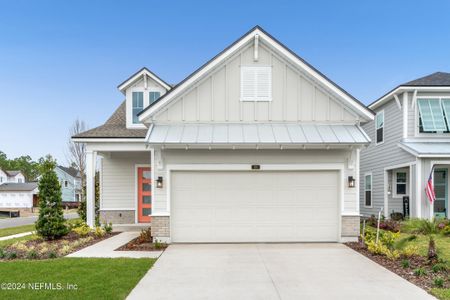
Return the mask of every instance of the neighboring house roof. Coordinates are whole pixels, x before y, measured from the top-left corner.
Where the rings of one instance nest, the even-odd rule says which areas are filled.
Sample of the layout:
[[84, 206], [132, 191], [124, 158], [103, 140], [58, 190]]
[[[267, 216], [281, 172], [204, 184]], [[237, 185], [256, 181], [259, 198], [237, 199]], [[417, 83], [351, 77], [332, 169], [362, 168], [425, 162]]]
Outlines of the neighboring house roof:
[[186, 145], [228, 145], [271, 145], [275, 144], [280, 146], [289, 145], [306, 145], [357, 144], [366, 144], [370, 143], [370, 139], [358, 125], [347, 125], [291, 124], [279, 123], [281, 124], [211, 124], [155, 125], [152, 127], [148, 142], [152, 144], [161, 144], [165, 146], [181, 144]]
[[13, 177], [17, 176], [15, 175], [21, 174], [21, 171], [19, 170], [6, 170], [4, 171], [8, 176]]
[[138, 114], [140, 120], [143, 121], [152, 115], [183, 91], [190, 87], [194, 83], [213, 68], [221, 63], [246, 43], [252, 39], [257, 35], [262, 38], [285, 55], [297, 66], [313, 75], [315, 79], [338, 95], [357, 110], [361, 115], [370, 120], [373, 119], [373, 112], [362, 103], [307, 62], [268, 33], [259, 26], [255, 26], [245, 34], [206, 63], [183, 80], [173, 88]]
[[1, 185], [0, 186], [0, 191], [32, 191], [38, 187], [38, 186], [37, 182], [29, 182], [27, 183], [5, 183]]
[[450, 141], [441, 140], [443, 141], [410, 141], [412, 142], [404, 141], [400, 142], [399, 145], [401, 148], [417, 157], [450, 157]]
[[59, 166], [57, 167], [66, 173], [73, 177], [78, 178], [80, 177], [80, 174], [78, 170], [72, 167], [69, 167]]
[[72, 138], [145, 138], [148, 129], [130, 129], [126, 127], [126, 103], [127, 102], [123, 101], [110, 118], [102, 125], [73, 136]]
[[367, 106], [371, 109], [374, 109], [389, 100], [395, 93], [400, 92], [404, 89], [410, 90], [415, 88], [417, 89], [428, 88], [432, 89], [441, 88], [450, 88], [450, 73], [442, 72], [436, 72], [405, 83], [399, 85], [382, 96]]

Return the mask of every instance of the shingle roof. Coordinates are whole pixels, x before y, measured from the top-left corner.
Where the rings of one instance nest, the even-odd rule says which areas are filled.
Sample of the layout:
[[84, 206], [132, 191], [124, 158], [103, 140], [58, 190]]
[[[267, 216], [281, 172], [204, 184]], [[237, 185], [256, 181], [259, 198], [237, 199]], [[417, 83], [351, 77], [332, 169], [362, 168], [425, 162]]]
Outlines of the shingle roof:
[[79, 171], [76, 169], [72, 167], [57, 166], [59, 167], [57, 168], [59, 168], [68, 174], [73, 177], [80, 177], [79, 175]]
[[403, 84], [401, 85], [404, 86], [450, 86], [450, 73], [440, 72], [435, 72], [435, 73], [416, 79]]
[[31, 191], [37, 188], [38, 185], [37, 182], [30, 182], [26, 183], [4, 183], [0, 185], [0, 191]]
[[9, 176], [13, 177], [19, 174], [20, 173], [22, 172], [19, 170], [5, 170], [4, 172]]
[[148, 129], [130, 129], [126, 128], [126, 103], [127, 102], [123, 101], [110, 118], [102, 125], [73, 136], [75, 138], [145, 138]]

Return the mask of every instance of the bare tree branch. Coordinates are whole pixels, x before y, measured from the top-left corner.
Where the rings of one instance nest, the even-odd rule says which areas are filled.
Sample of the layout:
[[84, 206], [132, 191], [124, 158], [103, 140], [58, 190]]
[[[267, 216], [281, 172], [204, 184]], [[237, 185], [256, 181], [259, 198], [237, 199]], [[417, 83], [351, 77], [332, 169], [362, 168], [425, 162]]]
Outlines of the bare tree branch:
[[[84, 191], [85, 182], [86, 158], [86, 143], [77, 143], [72, 141], [71, 137], [76, 135], [87, 130], [88, 129], [84, 121], [76, 119], [73, 124], [69, 130], [69, 137], [68, 146], [69, 156], [68, 160], [70, 165], [75, 167], [80, 173], [81, 179], [81, 187], [82, 191]], [[84, 192], [82, 192], [81, 195], [83, 201], [85, 197]]]

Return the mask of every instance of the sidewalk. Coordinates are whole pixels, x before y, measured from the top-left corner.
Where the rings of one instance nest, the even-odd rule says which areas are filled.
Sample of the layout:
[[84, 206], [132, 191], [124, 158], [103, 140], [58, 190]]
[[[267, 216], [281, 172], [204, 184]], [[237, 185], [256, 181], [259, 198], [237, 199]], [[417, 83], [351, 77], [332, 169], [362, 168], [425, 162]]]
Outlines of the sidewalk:
[[0, 241], [12, 239], [21, 237], [33, 234], [34, 233], [30, 231], [30, 232], [19, 233], [17, 234], [1, 237], [0, 236]]
[[137, 232], [123, 232], [113, 237], [112, 237], [80, 250], [71, 254], [67, 255], [67, 257], [88, 257], [111, 258], [123, 257], [132, 258], [158, 258], [162, 253], [162, 251], [113, 251], [116, 249], [130, 241], [135, 238], [141, 233]]

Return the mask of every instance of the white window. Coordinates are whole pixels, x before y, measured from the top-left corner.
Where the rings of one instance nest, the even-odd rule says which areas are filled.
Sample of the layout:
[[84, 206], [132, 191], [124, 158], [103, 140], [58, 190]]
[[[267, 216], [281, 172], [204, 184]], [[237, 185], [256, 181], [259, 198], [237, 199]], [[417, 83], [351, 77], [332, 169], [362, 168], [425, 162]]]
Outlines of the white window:
[[133, 124], [139, 124], [139, 120], [137, 115], [142, 111], [144, 107], [144, 103], [143, 92], [132, 92], [132, 120]]
[[393, 178], [393, 197], [396, 198], [400, 198], [408, 194], [408, 172], [404, 170], [400, 170], [402, 171], [394, 171]]
[[241, 66], [241, 101], [272, 101], [272, 67], [257, 67]]
[[20, 183], [22, 183], [24, 181], [20, 178], [18, 178], [17, 182]]
[[64, 187], [68, 188], [66, 187], [68, 187], [68, 182], [66, 179], [64, 182]]
[[419, 133], [448, 133], [450, 128], [450, 99], [433, 98], [435, 99], [418, 99], [417, 101], [419, 113]]
[[382, 143], [384, 140], [384, 111], [381, 111], [376, 114], [376, 123], [375, 121], [376, 129], [375, 127], [376, 133], [376, 144]]
[[366, 173], [364, 182], [365, 200], [364, 205], [367, 207], [372, 207], [372, 174], [367, 174]]

